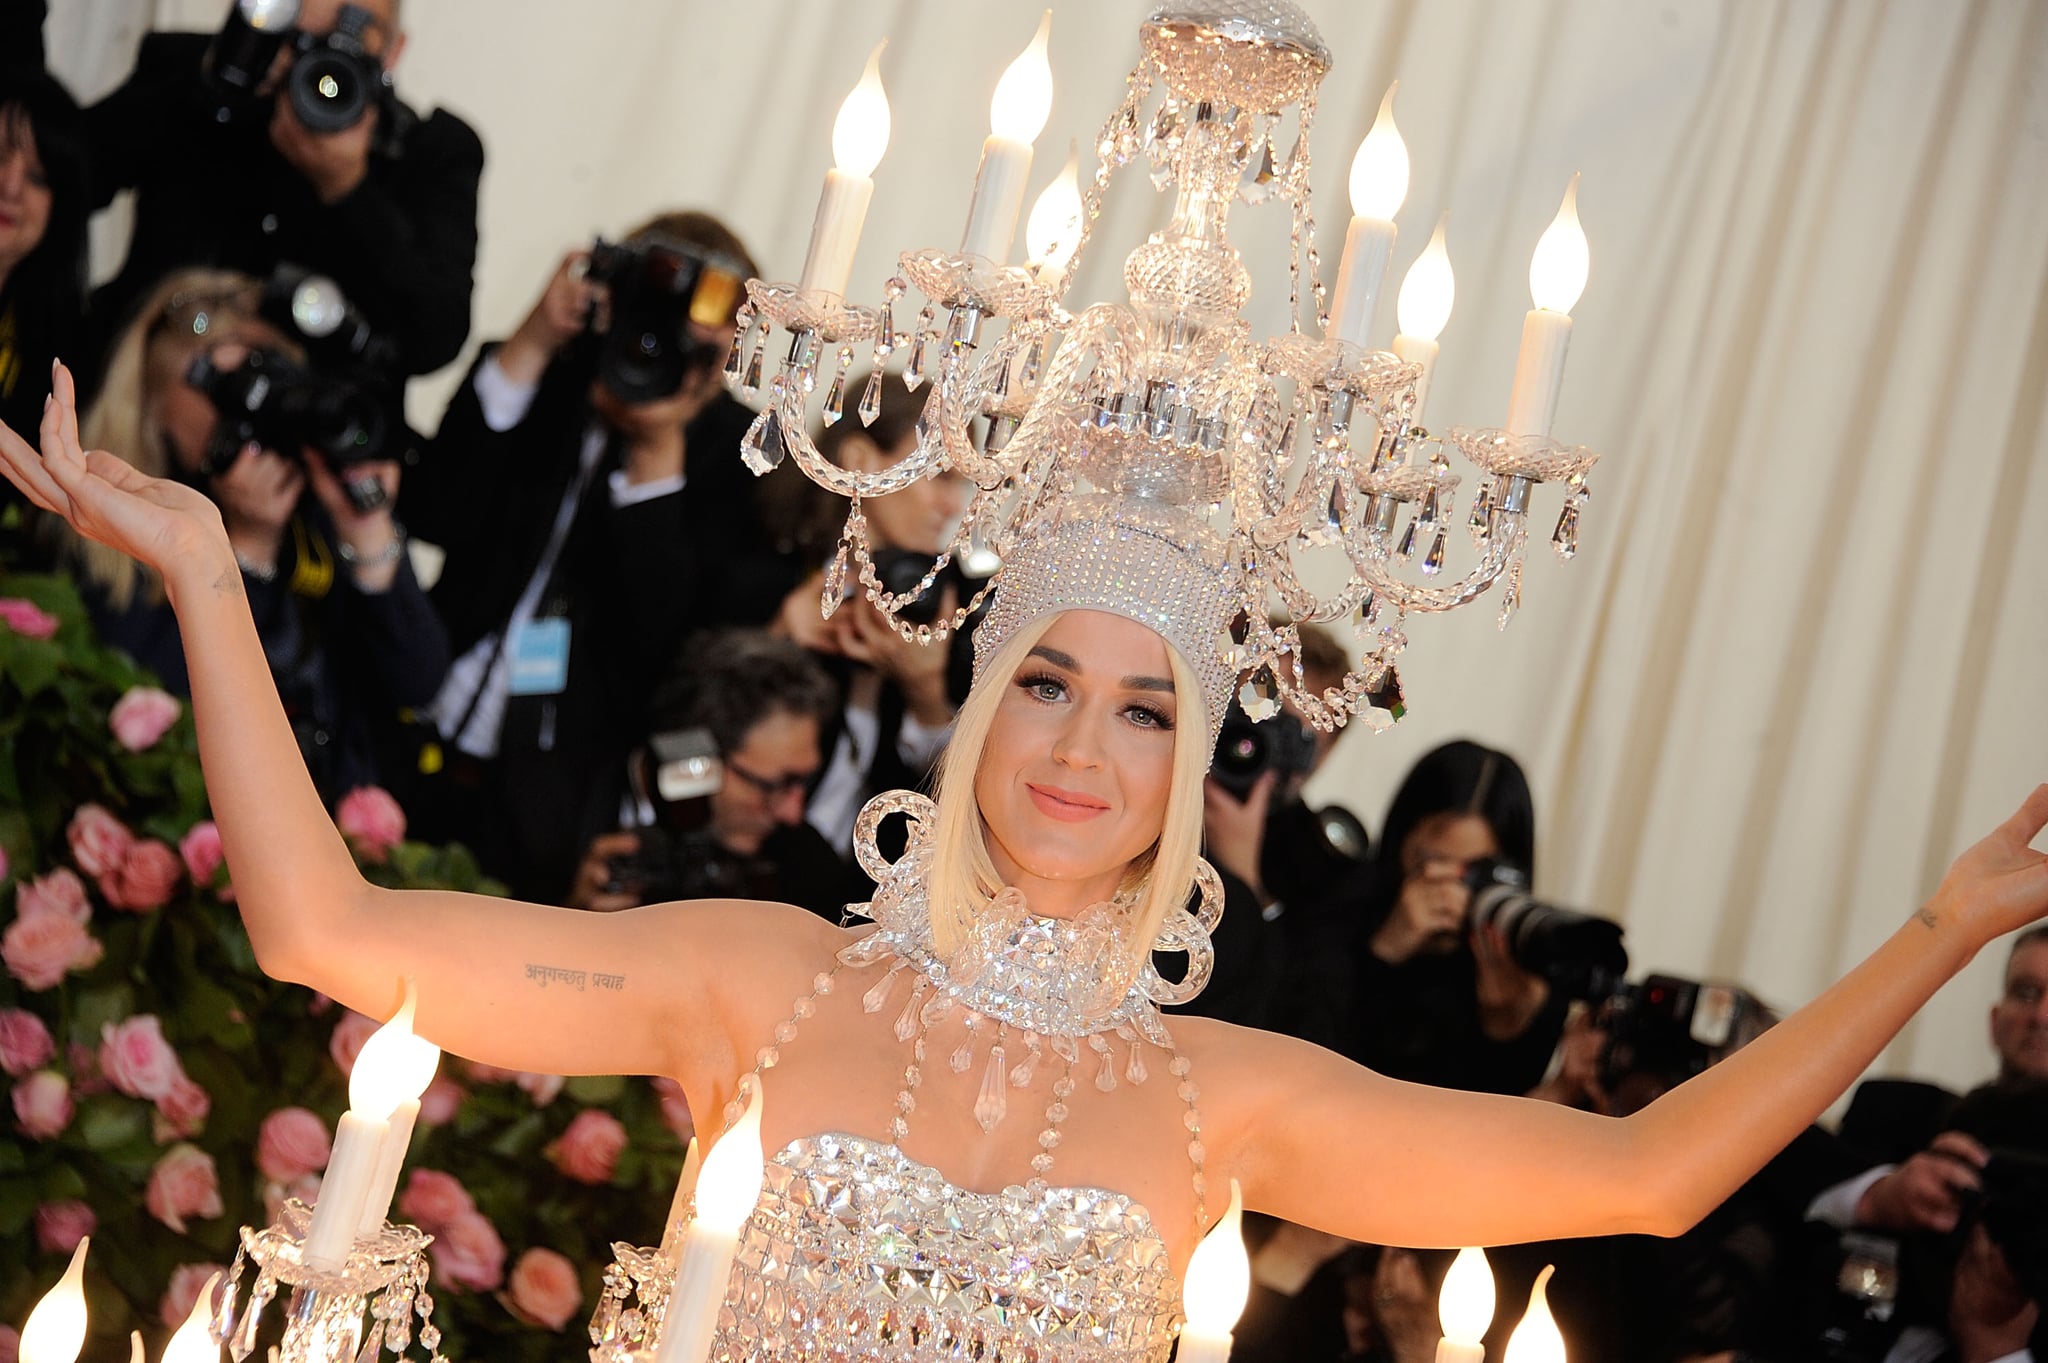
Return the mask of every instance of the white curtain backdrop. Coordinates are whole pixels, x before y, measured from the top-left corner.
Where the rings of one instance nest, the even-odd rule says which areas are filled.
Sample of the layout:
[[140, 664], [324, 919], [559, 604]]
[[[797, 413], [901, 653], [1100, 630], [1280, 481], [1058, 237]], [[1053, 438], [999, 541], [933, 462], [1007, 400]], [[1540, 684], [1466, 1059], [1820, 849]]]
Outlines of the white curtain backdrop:
[[[1431, 425], [1499, 423], [1515, 358], [1530, 250], [1575, 170], [1593, 255], [1556, 429], [1605, 453], [1575, 562], [1533, 554], [1522, 615], [1501, 635], [1490, 598], [1452, 617], [1410, 622], [1409, 717], [1392, 734], [1349, 736], [1316, 791], [1376, 823], [1408, 764], [1440, 740], [1467, 734], [1521, 755], [1539, 799], [1540, 890], [1623, 918], [1637, 966], [1743, 982], [1780, 1006], [1803, 1003], [1905, 919], [1953, 857], [2048, 773], [2048, 82], [2048, 4], [2038, 0], [1761, 0], [1703, 5], [1672, 0], [1304, 0], [1336, 55], [1313, 147], [1326, 278], [1343, 239], [1348, 162], [1390, 79], [1415, 168], [1394, 269], [1404, 270], [1446, 208], [1459, 294], [1430, 401]], [[603, 0], [408, 0], [401, 91], [416, 105], [454, 108], [487, 143], [475, 337], [512, 328], [562, 251], [669, 206], [707, 206], [730, 222], [776, 278], [798, 269], [838, 102], [879, 38], [896, 126], [856, 267], [854, 293], [872, 297], [899, 250], [957, 240], [995, 78], [1032, 32], [1037, 3]], [[1056, 8], [1050, 49], [1058, 92], [1031, 181], [1034, 195], [1077, 140], [1089, 173], [1094, 131], [1121, 95], [1143, 4], [1097, 0]], [[145, 24], [213, 28], [222, 0], [55, 0], [52, 61], [87, 95], [117, 81]], [[1967, 1086], [1990, 1073], [1985, 1017], [2005, 954], [1996, 949], [1941, 994], [1878, 1066]], [[1120, 296], [1121, 253], [1164, 219], [1140, 172], [1112, 197], [1078, 289], [1083, 299]], [[1239, 209], [1231, 228], [1255, 275], [1254, 327], [1285, 327], [1285, 221], [1279, 209]], [[430, 427], [461, 366], [415, 387], [415, 415]]]

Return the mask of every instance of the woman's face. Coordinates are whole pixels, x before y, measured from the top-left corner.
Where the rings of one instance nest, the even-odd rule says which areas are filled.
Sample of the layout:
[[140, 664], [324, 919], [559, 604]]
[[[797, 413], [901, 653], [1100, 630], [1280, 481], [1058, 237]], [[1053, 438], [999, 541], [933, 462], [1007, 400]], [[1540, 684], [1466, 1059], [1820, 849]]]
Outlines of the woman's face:
[[[935, 556], [943, 550], [968, 503], [972, 485], [962, 474], [946, 471], [918, 481], [896, 493], [862, 502], [872, 532], [885, 546]], [[849, 467], [861, 472], [878, 472], [907, 457], [916, 446], [913, 434], [888, 451], [881, 450], [871, 441], [858, 436], [847, 438], [840, 455]]]
[[1035, 644], [1006, 685], [976, 773], [975, 789], [992, 859], [1004, 882], [1022, 890], [1035, 913], [1065, 918], [1116, 893], [1128, 865], [1151, 848], [1161, 835], [1171, 783], [1178, 707], [1166, 643], [1150, 629], [1119, 616], [1077, 609], [1060, 615]]
[[0, 113], [0, 280], [39, 246], [48, 227], [52, 206], [52, 193], [26, 116], [18, 107]]

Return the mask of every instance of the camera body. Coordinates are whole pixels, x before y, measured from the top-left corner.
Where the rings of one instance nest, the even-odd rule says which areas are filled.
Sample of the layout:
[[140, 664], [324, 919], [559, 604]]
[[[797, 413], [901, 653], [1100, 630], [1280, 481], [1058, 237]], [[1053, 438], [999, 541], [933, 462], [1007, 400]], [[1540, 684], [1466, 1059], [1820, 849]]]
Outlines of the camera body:
[[397, 99], [392, 76], [365, 42], [373, 17], [359, 5], [343, 5], [331, 33], [315, 34], [298, 28], [299, 0], [237, 0], [208, 54], [207, 78], [219, 101], [215, 116], [225, 123], [255, 102], [280, 52], [289, 48], [294, 54], [282, 89], [300, 123], [310, 132], [328, 135], [358, 126], [374, 107], [378, 112], [377, 151], [396, 156], [416, 116]]
[[1601, 1063], [1602, 1084], [1611, 1089], [1630, 1076], [1644, 1076], [1668, 1089], [1698, 1074], [1755, 1037], [1773, 1016], [1755, 997], [1738, 988], [1664, 975], [1652, 975], [1637, 983], [1622, 985], [1607, 999], [1601, 1021], [1609, 1039]]
[[1265, 773], [1272, 771], [1283, 785], [1292, 777], [1308, 775], [1316, 755], [1316, 740], [1310, 727], [1296, 716], [1284, 710], [1266, 720], [1254, 722], [1233, 699], [1220, 728], [1209, 777], [1241, 803], [1248, 799], [1254, 786]]
[[612, 394], [631, 404], [667, 398], [680, 390], [689, 373], [715, 368], [724, 354], [724, 343], [698, 340], [690, 331], [691, 320], [715, 329], [730, 326], [744, 292], [745, 273], [737, 263], [686, 242], [653, 236], [635, 243], [615, 244], [597, 238], [589, 252], [587, 277], [606, 286], [611, 304], [598, 359], [598, 378]]
[[1472, 863], [1465, 878], [1471, 894], [1470, 921], [1473, 927], [1498, 929], [1513, 960], [1525, 969], [1546, 979], [1562, 996], [1592, 1001], [1603, 1000], [1620, 990], [1629, 963], [1621, 926], [1607, 919], [1538, 900], [1528, 892], [1528, 876], [1518, 868], [1499, 860], [1485, 859]]

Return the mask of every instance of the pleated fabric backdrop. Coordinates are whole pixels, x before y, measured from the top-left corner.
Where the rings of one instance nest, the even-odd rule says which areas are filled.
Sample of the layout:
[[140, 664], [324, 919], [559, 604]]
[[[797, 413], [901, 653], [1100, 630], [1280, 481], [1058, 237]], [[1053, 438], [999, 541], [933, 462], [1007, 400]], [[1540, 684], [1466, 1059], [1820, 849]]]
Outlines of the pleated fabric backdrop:
[[[1739, 981], [1785, 1007], [1806, 1001], [1895, 927], [1933, 887], [1948, 861], [2048, 774], [2048, 198], [2048, 3], [1785, 0], [1693, 5], [1676, 0], [1306, 0], [1337, 58], [1313, 141], [1326, 279], [1343, 240], [1347, 165], [1390, 80], [1415, 169], [1386, 299], [1444, 209], [1459, 290], [1428, 412], [1431, 425], [1499, 423], [1514, 366], [1530, 251], [1575, 170], [1592, 256], [1556, 429], [1605, 452], [1575, 562], [1533, 553], [1522, 614], [1500, 635], [1491, 601], [1409, 627], [1409, 717], [1391, 734], [1347, 737], [1316, 790], [1376, 823], [1409, 763], [1444, 738], [1468, 734], [1521, 755], [1539, 796], [1539, 889], [1623, 918], [1638, 966]], [[414, 104], [451, 106], [480, 128], [488, 147], [476, 337], [512, 328], [562, 251], [672, 205], [707, 206], [727, 218], [778, 278], [800, 265], [836, 106], [878, 39], [896, 123], [855, 271], [855, 294], [872, 297], [898, 251], [958, 239], [994, 80], [1034, 28], [1036, 3], [598, 0], [408, 0], [400, 88]], [[1056, 8], [1050, 47], [1058, 94], [1031, 179], [1034, 195], [1077, 140], [1087, 175], [1095, 129], [1120, 97], [1145, 5], [1099, 1]], [[52, 61], [88, 95], [117, 81], [145, 24], [212, 28], [221, 0], [55, 0]], [[2005, 955], [1989, 952], [1912, 1024], [1878, 1068], [1970, 1084], [1990, 1072], [1984, 1017]], [[1163, 205], [1137, 173], [1109, 201], [1077, 295], [1118, 297], [1122, 253], [1163, 221]], [[1239, 209], [1231, 229], [1255, 276], [1254, 329], [1286, 326], [1285, 220], [1276, 209]], [[459, 368], [415, 386], [415, 415], [431, 427]]]

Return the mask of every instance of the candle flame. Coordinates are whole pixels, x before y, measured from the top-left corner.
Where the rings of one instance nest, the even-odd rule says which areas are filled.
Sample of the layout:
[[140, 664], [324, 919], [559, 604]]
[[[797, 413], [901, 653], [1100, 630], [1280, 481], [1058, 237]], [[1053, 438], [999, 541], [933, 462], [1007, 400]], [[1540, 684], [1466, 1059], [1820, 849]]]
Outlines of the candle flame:
[[198, 1296], [189, 1314], [168, 1342], [161, 1363], [217, 1363], [221, 1347], [211, 1337], [209, 1323], [213, 1310], [213, 1295], [222, 1275], [217, 1272], [210, 1276]]
[[1398, 295], [1397, 314], [1401, 333], [1419, 340], [1435, 341], [1448, 319], [1455, 299], [1455, 276], [1449, 261], [1445, 240], [1448, 215], [1447, 210], [1441, 217], [1424, 251], [1409, 268]]
[[83, 1265], [90, 1241], [87, 1235], [79, 1240], [65, 1273], [37, 1304], [23, 1325], [18, 1348], [20, 1363], [74, 1363], [82, 1347], [87, 1328], [86, 1307], [82, 1286]]
[[750, 1075], [742, 1079], [742, 1095], [747, 1104], [739, 1121], [717, 1140], [703, 1160], [696, 1187], [697, 1219], [708, 1228], [735, 1234], [756, 1206], [765, 1176], [760, 1130], [763, 1099], [757, 1079]]
[[890, 110], [879, 72], [879, 59], [886, 44], [886, 39], [873, 49], [860, 79], [843, 101], [835, 120], [832, 137], [835, 165], [841, 173], [861, 177], [871, 176], [887, 148], [891, 130]]
[[438, 1047], [415, 1034], [412, 1024], [417, 1002], [414, 980], [407, 976], [402, 1007], [364, 1045], [350, 1074], [350, 1108], [360, 1115], [386, 1121], [401, 1102], [417, 1099], [432, 1081], [441, 1053]]
[[1251, 1285], [1250, 1264], [1242, 1239], [1242, 1199], [1238, 1182], [1232, 1179], [1230, 1205], [1191, 1256], [1184, 1278], [1183, 1303], [1188, 1329], [1206, 1338], [1228, 1336], [1244, 1309]]
[[1564, 1341], [1547, 1304], [1547, 1283], [1554, 1271], [1554, 1265], [1547, 1265], [1539, 1275], [1533, 1287], [1527, 1312], [1510, 1337], [1505, 1354], [1505, 1363], [1565, 1363], [1566, 1357]]
[[1050, 272], [1063, 268], [1078, 246], [1080, 240], [1083, 206], [1078, 184], [1078, 150], [1070, 142], [1070, 154], [1062, 171], [1046, 187], [1035, 202], [1027, 221], [1026, 240], [1030, 259], [1041, 271]]
[[1456, 1343], [1468, 1345], [1480, 1344], [1493, 1319], [1496, 1307], [1495, 1283], [1483, 1250], [1468, 1246], [1460, 1251], [1445, 1279], [1439, 1299], [1439, 1318], [1444, 1337]]
[[1006, 69], [995, 88], [990, 107], [991, 131], [994, 135], [1026, 144], [1033, 143], [1048, 119], [1053, 95], [1053, 86], [1047, 51], [1051, 13], [1048, 8], [1044, 13], [1034, 37], [1024, 50]]
[[1403, 203], [1409, 186], [1410, 166], [1406, 145], [1394, 123], [1393, 104], [1399, 81], [1389, 86], [1375, 121], [1356, 152], [1350, 171], [1349, 190], [1354, 215], [1391, 222]]
[[1589, 246], [1578, 217], [1576, 201], [1580, 177], [1575, 172], [1556, 216], [1539, 240], [1532, 257], [1530, 279], [1532, 298], [1536, 308], [1568, 314], [1582, 294], [1589, 273]]
[[140, 1330], [131, 1330], [131, 1342], [130, 1363], [146, 1363], [144, 1348]]

